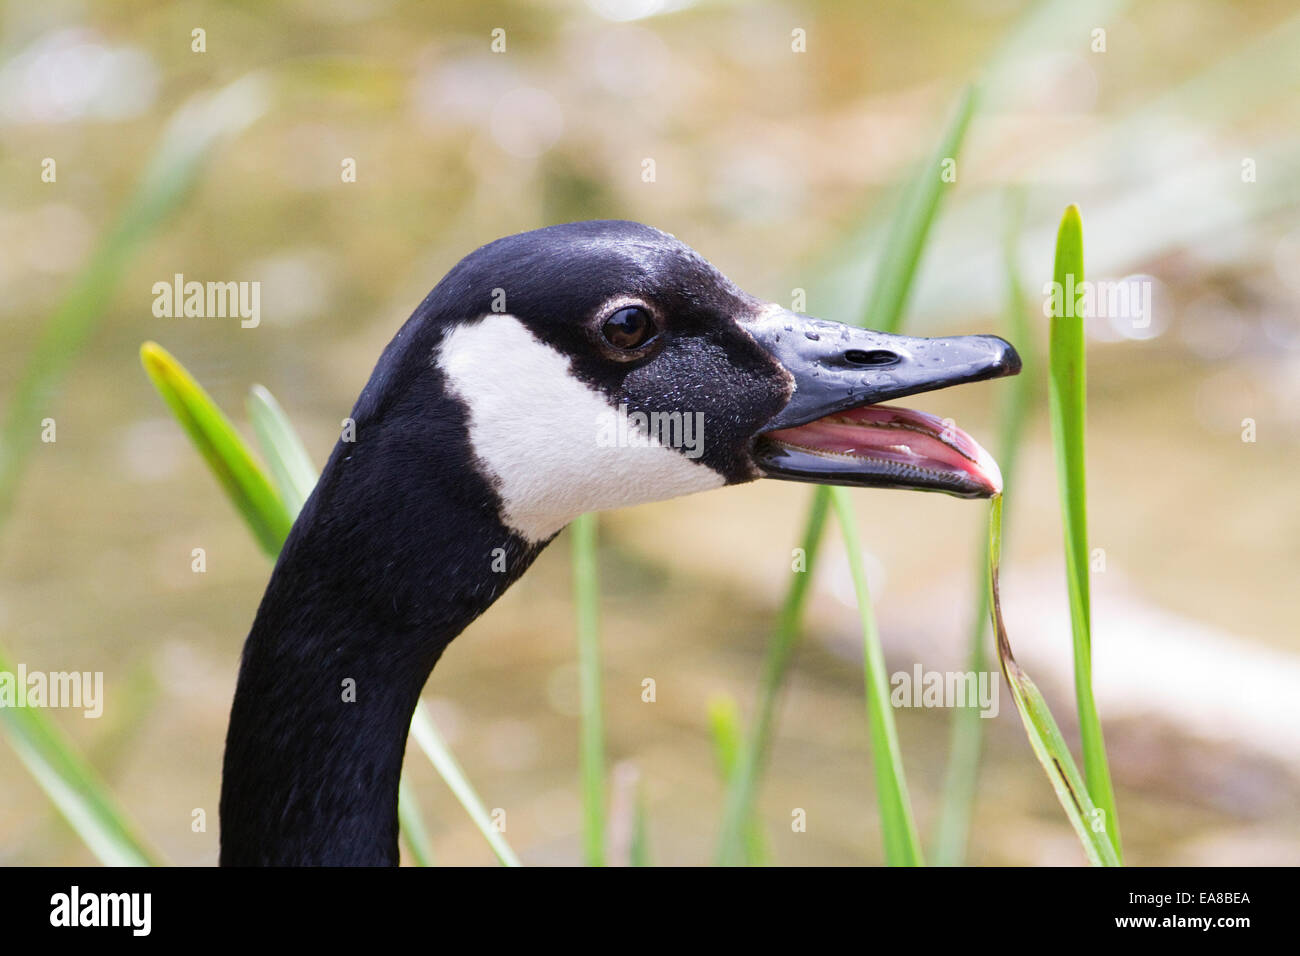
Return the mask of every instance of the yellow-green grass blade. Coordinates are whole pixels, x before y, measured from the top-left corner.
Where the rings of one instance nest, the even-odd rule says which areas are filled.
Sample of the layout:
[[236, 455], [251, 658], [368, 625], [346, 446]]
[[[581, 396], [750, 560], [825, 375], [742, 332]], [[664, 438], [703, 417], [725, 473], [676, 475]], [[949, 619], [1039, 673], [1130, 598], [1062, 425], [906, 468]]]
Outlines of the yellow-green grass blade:
[[[823, 486], [814, 491], [801, 539], [805, 560], [804, 571], [794, 573], [765, 657], [755, 713], [738, 766], [727, 793], [716, 860], [719, 865], [735, 865], [740, 859], [745, 821], [751, 817], [759, 778], [765, 767], [770, 746], [776, 704], [802, 630], [802, 620], [813, 569], [830, 506], [830, 488]], [[867, 308], [860, 322], [867, 327], [895, 333], [901, 327], [905, 308], [933, 221], [948, 184], [941, 175], [943, 161], [957, 158], [978, 99], [974, 85], [963, 92], [934, 151], [912, 180], [894, 215], [885, 252], [877, 264]]]
[[1120, 861], [1108, 833], [1107, 817], [1094, 803], [1041, 692], [1014, 659], [1002, 618], [998, 578], [1001, 555], [1003, 495], [993, 498], [990, 512], [988, 567], [990, 603], [1000, 665], [1010, 688], [1034, 753], [1043, 767], [1064, 810], [1082, 845], [1089, 862], [1094, 865], [1119, 866]]
[[260, 446], [280, 495], [291, 515], [295, 518], [318, 480], [318, 473], [299, 436], [276, 399], [264, 386], [254, 385], [247, 400], [247, 410]]
[[848, 489], [836, 487], [831, 489], [832, 504], [837, 514], [857, 598], [863, 635], [866, 705], [886, 861], [890, 866], [921, 866], [923, 861], [917, 829], [912, 815], [890, 696], [888, 675], [870, 597], [855, 518]]
[[[94, 855], [104, 864], [110, 866], [149, 866], [158, 864], [158, 858], [143, 842], [116, 803], [111, 793], [50, 718], [38, 707], [0, 706], [0, 723], [19, 758], [64, 818]], [[12, 674], [15, 670], [0, 655], [0, 672]]]
[[[1024, 370], [1007, 384], [996, 456], [1004, 479], [1004, 490], [1013, 489], [1023, 439], [1037, 385], [1037, 360], [1033, 334], [1023, 296], [1017, 252], [1024, 207], [1022, 192], [1016, 196], [1003, 243], [1006, 308], [1006, 333], [1020, 354]], [[978, 708], [969, 706], [955, 709], [952, 720], [950, 750], [931, 862], [941, 866], [961, 866], [965, 858], [979, 772], [984, 723]], [[977, 595], [971, 626], [967, 670], [979, 675], [987, 667], [985, 643], [989, 620], [986, 543], [980, 538], [975, 566], [978, 570]]]
[[[718, 695], [709, 702], [709, 722], [713, 740], [716, 761], [724, 784], [730, 781], [737, 771], [743, 749], [743, 734], [739, 707], [735, 699], [728, 695]], [[744, 862], [750, 866], [761, 866], [766, 864], [768, 857], [766, 842], [761, 823], [756, 816], [752, 815], [744, 827]]]
[[1050, 322], [1049, 403], [1065, 534], [1067, 576], [1073, 639], [1075, 688], [1085, 775], [1091, 797], [1105, 815], [1105, 823], [1117, 856], [1122, 855], [1116, 805], [1099, 717], [1096, 709], [1092, 684], [1089, 561], [1087, 522], [1085, 433], [1086, 429], [1086, 360], [1083, 306], [1084, 273], [1082, 224], [1077, 206], [1067, 207], [1058, 230], [1054, 270], [1055, 294]]
[[577, 621], [578, 661], [580, 692], [580, 752], [583, 822], [583, 855], [588, 866], [603, 866], [605, 862], [606, 795], [605, 780], [604, 733], [599, 622], [599, 586], [597, 570], [597, 553], [598, 528], [596, 514], [581, 515], [570, 526], [575, 613]]
[[417, 705], [411, 725], [411, 733], [417, 744], [461, 804], [484, 837], [503, 866], [521, 866], [520, 860], [511, 848], [462, 770], [445, 741], [437, 730], [422, 701]]
[[142, 364], [158, 392], [200, 452], [221, 486], [249, 527], [262, 550], [273, 558], [277, 556], [292, 525], [291, 513], [235, 427], [186, 369], [157, 343], [147, 342], [141, 348]]
[[404, 771], [399, 783], [399, 792], [398, 813], [401, 837], [406, 844], [417, 867], [435, 866], [430, 837], [413, 788], [409, 785]]

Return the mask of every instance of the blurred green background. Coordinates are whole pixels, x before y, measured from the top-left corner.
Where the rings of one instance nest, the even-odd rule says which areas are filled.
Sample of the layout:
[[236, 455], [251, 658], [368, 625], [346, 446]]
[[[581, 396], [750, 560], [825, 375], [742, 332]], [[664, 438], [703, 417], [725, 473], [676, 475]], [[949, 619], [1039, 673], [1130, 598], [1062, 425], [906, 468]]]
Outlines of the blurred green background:
[[[266, 3], [9, 1], [0, 7], [0, 400], [9, 402], [45, 327], [160, 149], [200, 145], [205, 161], [192, 192], [103, 282], [87, 344], [30, 423], [33, 448], [0, 540], [0, 645], [33, 670], [104, 670], [108, 703], [99, 721], [53, 711], [165, 856], [182, 865], [215, 863], [220, 757], [239, 653], [270, 568], [139, 369], [138, 344], [154, 338], [179, 357], [238, 420], [252, 382], [276, 393], [322, 463], [383, 346], [436, 280], [467, 251], [498, 236], [574, 218], [631, 218], [674, 232], [752, 293], [835, 320], [856, 317], [900, 186], [929, 152], [964, 83], [979, 79], [982, 95], [912, 298], [906, 328], [917, 335], [1002, 330], [1000, 242], [1012, 193], [1026, 204], [1020, 264], [1043, 353], [1042, 283], [1050, 277], [1054, 225], [1068, 202], [1083, 209], [1089, 278], [1149, 277], [1155, 295], [1151, 326], [1091, 321], [1089, 453], [1092, 543], [1105, 557], [1093, 580], [1095, 678], [1131, 864], [1300, 863], [1300, 642], [1295, 585], [1300, 568], [1300, 20], [1293, 2], [889, 3], [612, 0], [455, 4], [338, 0]], [[709, 698], [729, 692], [747, 712], [810, 492], [794, 484], [762, 483], [607, 515], [601, 546], [607, 727], [616, 780], [641, 777], [655, 863], [706, 863], [711, 857], [723, 798], [707, 727]], [[488, 806], [508, 810], [507, 838], [528, 864], [578, 860], [577, 687], [567, 553], [558, 545], [443, 657], [424, 696]], [[826, 548], [760, 804], [776, 862], [842, 864], [880, 861], [852, 585], [839, 545]], [[961, 670], [985, 508], [971, 501], [882, 491], [855, 494], [890, 670]], [[1071, 735], [1069, 624], [1045, 392], [1010, 496], [1002, 594], [1011, 640]], [[1033, 758], [1006, 690], [989, 738], [971, 842], [973, 863], [1080, 863], [1078, 844]], [[7, 746], [0, 746], [0, 864], [92, 862]], [[154, 317], [152, 286], [178, 273], [199, 281], [261, 281], [262, 322]], [[947, 752], [948, 710], [896, 712], [918, 823], [931, 831]], [[426, 763], [409, 760], [441, 863], [489, 863], [491, 853]], [[997, 383], [936, 394], [916, 403], [993, 443]], [[44, 416], [57, 419], [57, 443], [36, 442]], [[208, 832], [191, 832], [192, 809], [207, 809]], [[207, 573], [191, 572], [192, 548], [207, 550]], [[807, 833], [790, 832], [794, 807], [807, 810]], [[643, 678], [656, 679], [657, 702], [641, 702]], [[343, 159], [356, 159], [356, 183], [341, 182]], [[41, 181], [44, 158], [57, 161], [57, 182]], [[806, 30], [807, 52], [791, 51], [794, 29]], [[193, 29], [205, 30], [206, 53], [191, 51]]]

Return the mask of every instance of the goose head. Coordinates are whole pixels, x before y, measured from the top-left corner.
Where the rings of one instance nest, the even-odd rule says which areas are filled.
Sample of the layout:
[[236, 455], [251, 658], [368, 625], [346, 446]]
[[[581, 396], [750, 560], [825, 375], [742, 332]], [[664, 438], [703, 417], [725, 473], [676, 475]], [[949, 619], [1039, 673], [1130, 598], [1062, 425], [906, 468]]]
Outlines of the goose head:
[[[598, 221], [554, 226], [503, 238], [471, 253], [450, 271], [389, 349], [431, 336], [430, 348], [403, 346], [402, 352], [432, 357], [439, 383], [461, 406], [474, 465], [499, 497], [502, 522], [529, 542], [544, 542], [580, 513], [643, 503], [762, 478], [934, 491], [965, 497], [987, 497], [1002, 490], [996, 463], [972, 438], [951, 423], [925, 413], [879, 404], [916, 393], [1016, 373], [1021, 363], [1010, 343], [991, 335], [921, 338], [883, 333], [799, 315], [742, 291], [693, 249], [664, 232], [634, 222]], [[373, 380], [368, 392], [380, 392], [390, 383]]]
[[[586, 222], [547, 228], [498, 240], [468, 255], [441, 280], [389, 344], [355, 406], [350, 423], [288, 537], [246, 642], [228, 733], [222, 785], [222, 863], [396, 864], [398, 784], [408, 727], [422, 687], [446, 646], [511, 584], [564, 525], [583, 512], [621, 507], [764, 478], [990, 495], [1000, 489], [997, 467], [970, 437], [937, 418], [880, 404], [912, 393], [1013, 373], [1020, 367], [1012, 346], [990, 335], [916, 340], [799, 316], [743, 292], [693, 250], [665, 233], [630, 222]], [[356, 691], [352, 700], [340, 699], [341, 680]]]

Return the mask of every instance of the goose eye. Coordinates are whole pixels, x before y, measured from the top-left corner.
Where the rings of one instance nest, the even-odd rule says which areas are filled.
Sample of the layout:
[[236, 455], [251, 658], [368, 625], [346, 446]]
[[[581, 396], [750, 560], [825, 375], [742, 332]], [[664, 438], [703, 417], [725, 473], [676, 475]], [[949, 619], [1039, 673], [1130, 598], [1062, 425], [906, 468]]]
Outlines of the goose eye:
[[656, 336], [659, 331], [648, 311], [639, 307], [628, 307], [619, 310], [609, 317], [601, 327], [602, 336], [614, 349], [629, 350], [640, 348]]

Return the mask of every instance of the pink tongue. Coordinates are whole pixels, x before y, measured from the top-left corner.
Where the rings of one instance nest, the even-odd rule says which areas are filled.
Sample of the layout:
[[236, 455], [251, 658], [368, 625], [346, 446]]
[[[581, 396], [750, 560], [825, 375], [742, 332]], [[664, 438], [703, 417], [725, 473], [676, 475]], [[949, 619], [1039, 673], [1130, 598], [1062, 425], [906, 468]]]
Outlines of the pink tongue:
[[950, 422], [920, 411], [876, 405], [847, 410], [801, 426], [770, 433], [769, 437], [781, 442], [819, 451], [894, 462], [921, 468], [964, 472], [994, 493], [1002, 491], [1002, 480], [996, 462], [971, 436]]

